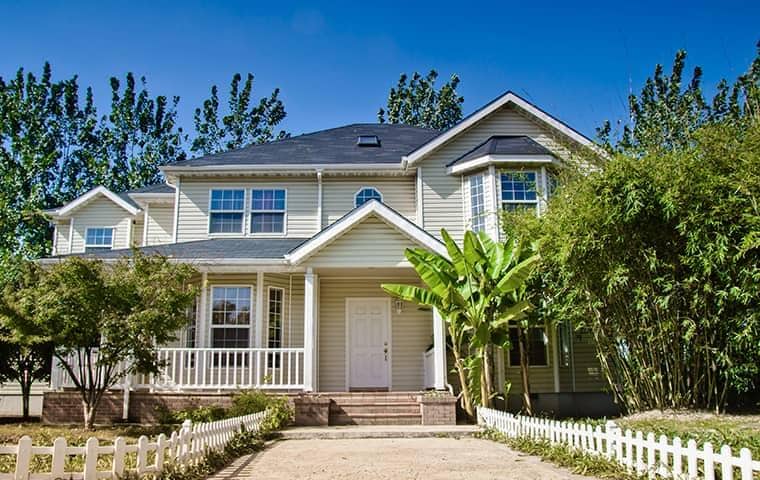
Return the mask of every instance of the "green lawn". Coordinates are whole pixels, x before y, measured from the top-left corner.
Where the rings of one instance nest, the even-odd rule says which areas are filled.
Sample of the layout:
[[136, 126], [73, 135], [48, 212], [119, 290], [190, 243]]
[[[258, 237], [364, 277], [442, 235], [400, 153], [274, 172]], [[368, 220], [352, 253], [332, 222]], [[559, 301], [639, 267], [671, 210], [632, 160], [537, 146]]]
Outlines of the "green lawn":
[[752, 452], [754, 458], [760, 458], [760, 415], [718, 415], [702, 412], [645, 412], [614, 420], [623, 429], [639, 430], [646, 434], [651, 431], [658, 437], [663, 434], [671, 438], [678, 435], [684, 443], [690, 439], [696, 440], [699, 446], [708, 441], [717, 449], [723, 444], [727, 444], [736, 452], [741, 448], [749, 448]]
[[131, 425], [98, 427], [94, 432], [75, 425], [71, 426], [45, 425], [38, 423], [12, 423], [10, 424], [0, 424], [0, 445], [16, 444], [22, 436], [27, 435], [31, 437], [35, 445], [52, 445], [53, 440], [58, 437], [64, 437], [70, 445], [83, 446], [89, 437], [95, 436], [102, 442], [112, 442], [117, 436], [124, 436], [128, 441], [137, 439], [141, 434], [153, 439], [160, 433], [170, 434], [173, 428], [169, 426], [147, 426]]

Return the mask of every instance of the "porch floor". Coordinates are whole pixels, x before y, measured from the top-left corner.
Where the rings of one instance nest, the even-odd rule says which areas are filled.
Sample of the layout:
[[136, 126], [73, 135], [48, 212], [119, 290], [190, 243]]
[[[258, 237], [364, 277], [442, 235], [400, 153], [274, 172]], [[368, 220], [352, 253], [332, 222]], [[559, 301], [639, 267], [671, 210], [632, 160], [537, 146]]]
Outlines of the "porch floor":
[[447, 437], [459, 438], [473, 435], [481, 429], [476, 425], [466, 425], [347, 425], [320, 427], [292, 427], [284, 429], [281, 433], [283, 440], [329, 439], [356, 439], [379, 438], [414, 438]]

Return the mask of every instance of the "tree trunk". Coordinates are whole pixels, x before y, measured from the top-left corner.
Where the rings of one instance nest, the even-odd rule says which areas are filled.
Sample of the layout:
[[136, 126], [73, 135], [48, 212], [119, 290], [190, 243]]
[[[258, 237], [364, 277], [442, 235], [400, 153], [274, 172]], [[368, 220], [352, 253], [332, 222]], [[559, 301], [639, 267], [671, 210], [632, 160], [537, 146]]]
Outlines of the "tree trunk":
[[455, 359], [455, 364], [456, 366], [461, 388], [463, 408], [470, 418], [475, 418], [475, 411], [472, 402], [472, 396], [470, 390], [470, 386], [467, 380], [467, 375], [459, 353], [456, 349], [452, 349]]
[[530, 394], [529, 374], [528, 367], [527, 336], [527, 329], [518, 328], [518, 340], [520, 360], [520, 366], [522, 387], [523, 405], [523, 410], [528, 416], [532, 416], [533, 412]]
[[492, 350], [490, 344], [484, 348], [483, 359], [483, 367], [485, 383], [485, 389], [487, 392], [487, 401], [483, 402], [485, 407], [491, 408], [493, 403], [492, 400], [492, 396], [495, 391], [493, 384], [492, 354]]
[[25, 381], [21, 381], [22, 401], [22, 413], [23, 421], [28, 421], [30, 417], [29, 411], [30, 409], [30, 400], [31, 386], [31, 382]]
[[94, 430], [95, 415], [96, 411], [95, 405], [90, 405], [84, 401], [82, 403], [83, 407], [84, 419], [84, 425], [85, 429], [90, 430]]

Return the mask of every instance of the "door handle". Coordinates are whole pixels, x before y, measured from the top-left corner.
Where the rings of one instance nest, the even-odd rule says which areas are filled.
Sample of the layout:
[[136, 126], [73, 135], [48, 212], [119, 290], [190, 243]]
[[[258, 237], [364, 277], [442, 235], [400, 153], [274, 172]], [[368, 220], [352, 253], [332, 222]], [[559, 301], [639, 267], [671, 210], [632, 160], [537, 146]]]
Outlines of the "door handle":
[[384, 349], [384, 354], [385, 360], [387, 363], [388, 359], [388, 349], [386, 346]]

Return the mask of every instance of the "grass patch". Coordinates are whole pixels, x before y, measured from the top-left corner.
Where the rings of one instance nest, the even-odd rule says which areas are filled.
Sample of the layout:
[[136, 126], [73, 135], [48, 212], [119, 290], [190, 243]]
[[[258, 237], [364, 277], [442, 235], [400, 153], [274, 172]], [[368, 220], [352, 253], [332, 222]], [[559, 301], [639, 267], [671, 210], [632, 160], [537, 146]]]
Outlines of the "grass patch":
[[85, 429], [76, 425], [46, 425], [38, 423], [16, 423], [14, 424], [0, 424], [0, 444], [9, 445], [18, 443], [19, 439], [26, 435], [31, 436], [34, 445], [50, 446], [55, 438], [62, 437], [66, 438], [68, 444], [74, 446], [84, 446], [88, 438], [94, 436], [101, 442], [112, 443], [115, 438], [121, 436], [127, 439], [128, 443], [133, 443], [142, 435], [152, 438], [162, 433], [169, 435], [178, 427], [171, 425], [148, 426], [136, 425], [99, 426], [95, 431]]
[[[748, 448], [752, 453], [753, 458], [760, 458], [760, 415], [718, 415], [708, 412], [682, 411], [647, 411], [624, 417], [611, 419], [623, 430], [641, 431], [645, 436], [650, 432], [654, 433], [657, 439], [661, 435], [665, 435], [671, 442], [673, 437], [679, 437], [684, 444], [691, 439], [695, 439], [700, 449], [705, 442], [710, 442], [716, 451], [724, 444], [729, 445], [736, 456], [741, 448]], [[581, 419], [578, 423], [588, 423], [594, 425], [603, 425], [607, 420], [591, 419]]]
[[637, 476], [629, 473], [617, 463], [600, 456], [593, 455], [562, 445], [553, 445], [545, 440], [537, 440], [525, 438], [510, 438], [496, 430], [488, 430], [477, 433], [476, 436], [505, 444], [517, 451], [536, 456], [555, 465], [569, 469], [576, 474], [603, 478], [626, 479], [637, 479]]

